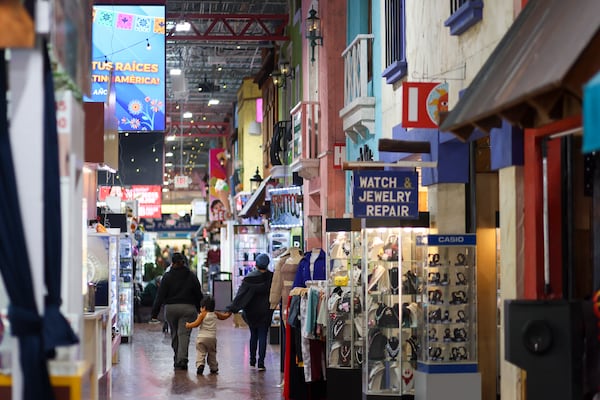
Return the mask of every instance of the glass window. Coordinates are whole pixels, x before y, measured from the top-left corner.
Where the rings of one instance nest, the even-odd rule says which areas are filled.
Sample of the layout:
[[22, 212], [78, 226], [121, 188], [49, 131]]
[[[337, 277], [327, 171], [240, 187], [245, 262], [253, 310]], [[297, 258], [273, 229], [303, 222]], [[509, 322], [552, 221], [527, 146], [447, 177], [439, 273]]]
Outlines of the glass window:
[[407, 65], [405, 53], [405, 0], [385, 0], [385, 27], [386, 43], [385, 54], [386, 64], [385, 69], [382, 74], [382, 77], [386, 78], [386, 83], [391, 84], [400, 80], [407, 74]]
[[445, 21], [444, 25], [450, 28], [450, 35], [460, 35], [466, 31], [482, 19], [483, 0], [450, 0], [450, 17]]

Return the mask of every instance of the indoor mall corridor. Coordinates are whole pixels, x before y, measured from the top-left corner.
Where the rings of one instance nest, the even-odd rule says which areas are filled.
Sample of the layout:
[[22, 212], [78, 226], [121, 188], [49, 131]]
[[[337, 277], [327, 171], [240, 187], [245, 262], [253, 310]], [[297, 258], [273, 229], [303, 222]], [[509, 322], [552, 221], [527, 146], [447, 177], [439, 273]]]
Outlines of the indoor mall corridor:
[[249, 366], [248, 357], [248, 344], [249, 332], [247, 328], [237, 328], [233, 326], [233, 320], [218, 321], [218, 351], [219, 373], [215, 375], [209, 374], [207, 367], [202, 376], [196, 376], [195, 359], [195, 337], [198, 329], [193, 330], [190, 346], [188, 371], [173, 370], [173, 355], [170, 345], [170, 335], [162, 332], [162, 324], [136, 323], [133, 338], [129, 343], [121, 343], [119, 350], [119, 362], [113, 365], [112, 378], [112, 399], [117, 400], [137, 399], [150, 400], [192, 400], [211, 399], [244, 400], [257, 399], [274, 400], [281, 397], [281, 382], [279, 345], [269, 345], [265, 361], [266, 371], [262, 372]]

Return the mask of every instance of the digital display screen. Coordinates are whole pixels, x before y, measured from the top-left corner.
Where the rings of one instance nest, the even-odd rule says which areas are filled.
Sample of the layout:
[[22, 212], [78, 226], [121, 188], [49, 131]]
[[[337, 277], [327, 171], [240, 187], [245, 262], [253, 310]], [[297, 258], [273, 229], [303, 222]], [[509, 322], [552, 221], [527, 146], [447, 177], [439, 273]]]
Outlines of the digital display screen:
[[92, 71], [91, 94], [85, 101], [105, 102], [108, 92], [109, 81], [113, 80], [116, 94], [116, 117], [119, 131], [165, 131], [165, 6], [127, 6], [97, 5], [93, 7], [92, 40]]

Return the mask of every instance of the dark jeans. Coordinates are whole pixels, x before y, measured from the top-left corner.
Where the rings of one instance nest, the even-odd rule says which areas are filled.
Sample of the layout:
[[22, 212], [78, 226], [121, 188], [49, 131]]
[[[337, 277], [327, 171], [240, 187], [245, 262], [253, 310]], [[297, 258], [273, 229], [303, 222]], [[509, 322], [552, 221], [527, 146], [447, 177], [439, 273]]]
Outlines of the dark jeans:
[[250, 363], [255, 363], [256, 358], [257, 346], [258, 348], [258, 366], [264, 366], [264, 362], [266, 353], [267, 339], [269, 331], [269, 325], [265, 325], [263, 326], [255, 326], [249, 327], [251, 335], [250, 338]]

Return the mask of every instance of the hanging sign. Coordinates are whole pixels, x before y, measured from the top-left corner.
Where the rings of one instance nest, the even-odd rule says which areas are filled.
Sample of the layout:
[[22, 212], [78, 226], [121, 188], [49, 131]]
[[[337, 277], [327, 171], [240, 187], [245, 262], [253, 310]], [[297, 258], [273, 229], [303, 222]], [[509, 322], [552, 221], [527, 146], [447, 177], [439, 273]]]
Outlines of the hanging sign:
[[272, 227], [284, 227], [301, 226], [303, 223], [303, 204], [301, 188], [299, 187], [289, 187], [285, 188], [274, 188], [269, 191], [271, 197], [270, 208], [271, 209], [270, 222]]
[[346, 161], [346, 144], [344, 143], [336, 143], [335, 142], [334, 147], [333, 169], [337, 170], [341, 170], [343, 165], [344, 161]]
[[185, 175], [178, 175], [174, 177], [174, 187], [177, 189], [187, 189], [189, 186], [189, 177]]
[[439, 118], [440, 112], [448, 112], [448, 83], [422, 82], [404, 82], [402, 85], [403, 94], [402, 125], [405, 128], [437, 128], [439, 124]]
[[353, 194], [353, 209], [354, 217], [361, 218], [391, 217], [405, 219], [415, 219], [419, 218], [418, 205], [418, 177], [416, 172], [394, 171], [365, 171], [354, 171]]

